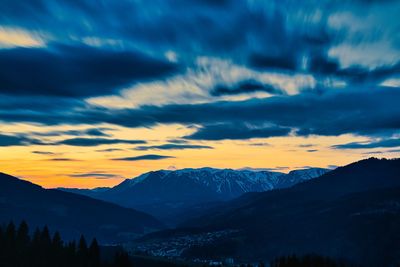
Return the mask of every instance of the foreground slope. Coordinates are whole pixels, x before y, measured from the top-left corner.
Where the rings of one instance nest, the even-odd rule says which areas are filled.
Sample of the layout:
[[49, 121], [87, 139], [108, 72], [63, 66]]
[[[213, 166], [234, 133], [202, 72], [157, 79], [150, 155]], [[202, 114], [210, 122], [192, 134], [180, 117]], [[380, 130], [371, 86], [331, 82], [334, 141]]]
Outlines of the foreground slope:
[[[210, 211], [204, 216], [187, 222], [184, 227], [197, 227], [193, 230], [179, 229], [163, 236], [171, 238], [179, 234], [189, 235], [195, 232], [197, 236], [201, 233], [208, 235], [213, 232], [226, 231], [224, 237], [184, 250], [183, 255], [191, 257], [226, 257], [233, 256], [237, 258], [253, 260], [261, 259], [268, 260], [281, 255], [311, 253], [317, 253], [339, 258], [346, 258], [370, 266], [387, 266], [400, 260], [400, 227], [400, 160], [380, 160], [372, 158], [339, 168], [320, 177], [297, 185], [290, 188], [260, 193], [247, 194]], [[152, 235], [153, 240], [157, 240], [157, 236]]]
[[82, 233], [90, 237], [95, 237], [104, 242], [111, 242], [121, 240], [155, 230], [162, 229], [163, 225], [153, 217], [144, 213], [80, 195], [70, 193], [52, 189], [44, 189], [39, 186], [0, 172], [0, 223], [4, 223], [11, 220], [18, 222], [25, 219], [31, 226], [40, 226], [47, 225], [52, 229], [60, 230], [65, 238], [77, 238]]

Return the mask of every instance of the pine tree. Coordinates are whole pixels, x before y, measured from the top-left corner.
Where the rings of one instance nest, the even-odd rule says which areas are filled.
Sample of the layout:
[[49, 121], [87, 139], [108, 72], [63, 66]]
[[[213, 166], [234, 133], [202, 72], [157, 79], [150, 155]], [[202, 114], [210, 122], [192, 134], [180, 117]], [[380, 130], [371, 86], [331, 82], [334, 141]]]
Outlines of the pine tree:
[[60, 235], [58, 231], [54, 234], [52, 241], [52, 246], [54, 249], [61, 250], [63, 247], [63, 242]]
[[29, 228], [26, 222], [24, 221], [22, 221], [17, 231], [16, 241], [18, 246], [26, 247], [29, 245], [30, 241], [29, 232]]
[[81, 235], [78, 246], [77, 254], [79, 262], [79, 266], [83, 266], [84, 267], [88, 266], [88, 249], [86, 240], [84, 236], [82, 235]]
[[98, 243], [96, 239], [94, 238], [89, 248], [89, 252], [90, 264], [91, 267], [96, 267], [100, 266], [100, 253]]
[[45, 226], [42, 231], [40, 237], [40, 242], [44, 249], [46, 250], [50, 248], [51, 244], [51, 239], [48, 227], [46, 226]]
[[8, 225], [6, 229], [5, 236], [5, 240], [7, 245], [9, 246], [14, 245], [16, 237], [16, 235], [15, 224], [11, 221]]
[[54, 266], [55, 265], [57, 264], [59, 259], [65, 256], [63, 252], [64, 252], [63, 242], [59, 233], [60, 232], [55, 232], [55, 233], [53, 236], [51, 243], [51, 256], [50, 254], [51, 264], [52, 262]]
[[40, 266], [41, 262], [41, 230], [40, 232], [39, 228], [36, 228], [33, 235], [31, 243], [31, 247], [30, 251], [31, 257], [32, 266]]

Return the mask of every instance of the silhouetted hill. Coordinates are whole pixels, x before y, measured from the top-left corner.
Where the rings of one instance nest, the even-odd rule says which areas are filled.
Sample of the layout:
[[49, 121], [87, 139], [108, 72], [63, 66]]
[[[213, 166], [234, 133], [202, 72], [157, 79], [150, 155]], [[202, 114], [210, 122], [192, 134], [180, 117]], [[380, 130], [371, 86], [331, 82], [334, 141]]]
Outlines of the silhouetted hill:
[[59, 230], [65, 238], [78, 238], [80, 234], [84, 234], [90, 238], [95, 237], [104, 242], [110, 242], [130, 238], [137, 236], [150, 231], [162, 229], [164, 225], [148, 214], [84, 196], [52, 189], [45, 189], [39, 186], [0, 172], [0, 222], [7, 222], [11, 220], [17, 223], [22, 220], [26, 220], [31, 226], [39, 226], [48, 225], [50, 228]]

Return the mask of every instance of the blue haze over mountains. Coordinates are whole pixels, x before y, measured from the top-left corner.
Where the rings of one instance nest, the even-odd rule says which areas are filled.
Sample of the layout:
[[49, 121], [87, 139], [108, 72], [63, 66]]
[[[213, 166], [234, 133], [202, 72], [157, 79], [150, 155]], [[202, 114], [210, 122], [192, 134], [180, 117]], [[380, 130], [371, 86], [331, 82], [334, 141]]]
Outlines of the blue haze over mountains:
[[259, 192], [288, 187], [317, 177], [327, 172], [329, 169], [317, 168], [311, 168], [292, 171], [286, 174], [280, 172], [226, 169], [200, 168], [201, 169], [164, 170], [154, 171], [143, 174], [133, 179], [127, 179], [120, 184], [110, 189], [102, 188], [92, 190], [72, 189], [61, 188], [61, 190], [77, 193], [112, 202], [119, 205], [140, 210], [151, 214], [169, 225], [175, 225], [182, 222], [192, 216], [196, 215], [211, 206], [217, 205], [221, 202], [230, 200], [249, 192]]

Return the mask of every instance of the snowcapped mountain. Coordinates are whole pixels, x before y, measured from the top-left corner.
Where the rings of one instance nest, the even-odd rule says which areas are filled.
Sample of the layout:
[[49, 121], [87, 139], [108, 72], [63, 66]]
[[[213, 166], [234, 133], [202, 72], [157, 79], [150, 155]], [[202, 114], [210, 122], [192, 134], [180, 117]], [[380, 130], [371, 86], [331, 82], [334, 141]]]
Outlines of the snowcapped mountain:
[[159, 187], [168, 183], [178, 186], [179, 190], [179, 185], [183, 186], [188, 183], [192, 183], [197, 187], [188, 190], [197, 190], [198, 187], [203, 187], [220, 196], [221, 199], [230, 199], [241, 195], [248, 192], [259, 192], [288, 187], [320, 176], [329, 171], [328, 169], [318, 168], [312, 168], [296, 170], [292, 171], [287, 174], [278, 172], [266, 171], [241, 170], [225, 169], [203, 168], [195, 169], [189, 168], [174, 171], [162, 170], [149, 172], [132, 179], [127, 179], [122, 183], [107, 191], [106, 194], [119, 194], [131, 190], [135, 187], [143, 187], [150, 184], [156, 186], [158, 185], [153, 183], [157, 181]]
[[194, 188], [184, 188], [190, 191], [195, 191], [201, 188], [205, 191], [209, 191], [210, 194], [215, 194], [220, 199], [230, 199], [239, 196], [244, 193], [249, 192], [259, 192], [274, 189], [279, 177], [283, 175], [283, 173], [263, 171], [256, 171], [225, 169], [202, 168], [198, 169], [185, 169], [173, 171], [162, 170], [146, 173], [133, 179], [128, 179], [119, 185], [109, 190], [107, 194], [121, 193], [125, 191], [129, 191], [136, 187], [145, 187], [145, 185], [157, 185], [153, 182], [157, 182], [158, 186], [169, 186], [166, 184], [172, 184], [175, 188], [172, 193], [176, 194], [176, 190], [193, 184]]
[[67, 190], [71, 192], [84, 194], [89, 196], [118, 204], [127, 207], [136, 209], [147, 212], [165, 221], [170, 222], [171, 218], [175, 222], [180, 220], [179, 216], [183, 216], [189, 210], [193, 211], [197, 207], [206, 207], [214, 203], [233, 199], [249, 192], [261, 192], [271, 190], [277, 188], [283, 188], [320, 176], [328, 170], [315, 168], [293, 171], [287, 174], [269, 171], [265, 171], [222, 169], [206, 168], [193, 169], [189, 168], [178, 170], [161, 170], [148, 172], [132, 179], [127, 179], [118, 185], [107, 190], [102, 189], [95, 192]]
[[320, 176], [324, 174], [329, 171], [328, 169], [318, 168], [309, 168], [307, 169], [301, 169], [292, 171], [285, 175], [280, 176], [278, 179], [276, 185], [275, 183], [275, 188], [286, 188], [294, 185], [298, 183], [301, 183], [306, 181]]

